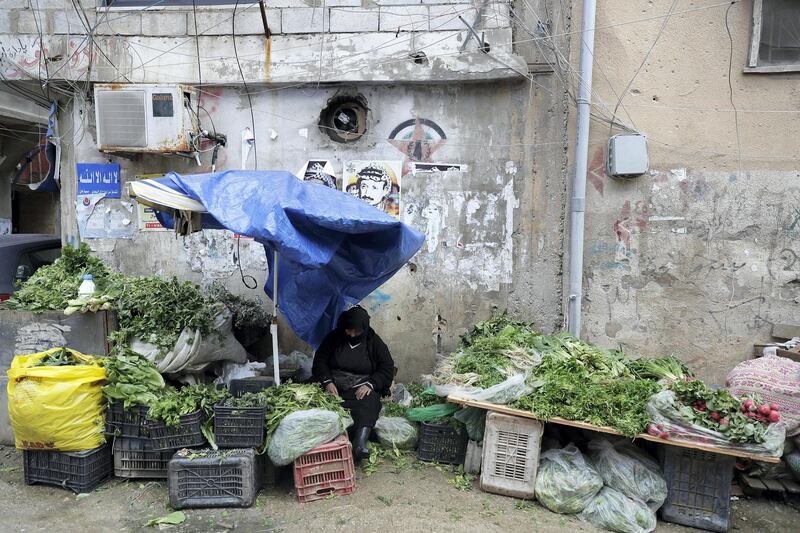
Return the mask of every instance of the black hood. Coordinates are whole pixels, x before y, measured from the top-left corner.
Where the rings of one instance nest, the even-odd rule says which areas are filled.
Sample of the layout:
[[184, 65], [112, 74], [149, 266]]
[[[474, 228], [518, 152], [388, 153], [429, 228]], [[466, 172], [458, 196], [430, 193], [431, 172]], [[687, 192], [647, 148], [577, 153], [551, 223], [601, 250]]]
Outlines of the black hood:
[[365, 334], [370, 331], [370, 317], [366, 310], [359, 306], [355, 306], [341, 314], [338, 320], [338, 328], [343, 332], [347, 329], [356, 329], [360, 330]]

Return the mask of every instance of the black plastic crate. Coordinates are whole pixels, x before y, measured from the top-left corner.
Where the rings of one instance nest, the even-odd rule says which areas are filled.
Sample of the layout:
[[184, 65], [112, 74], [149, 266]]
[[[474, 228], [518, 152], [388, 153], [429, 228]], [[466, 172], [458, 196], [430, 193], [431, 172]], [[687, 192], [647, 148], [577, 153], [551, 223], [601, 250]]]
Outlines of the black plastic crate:
[[665, 521], [715, 532], [726, 532], [729, 526], [730, 504], [730, 492], [735, 460], [733, 457], [672, 446], [664, 446], [663, 455], [663, 471], [668, 490], [668, 496], [660, 511], [661, 517]]
[[92, 491], [111, 475], [112, 471], [111, 448], [107, 443], [100, 447], [90, 450], [75, 452], [65, 452], [37, 450], [24, 450], [23, 454], [24, 468], [24, 480], [27, 485], [40, 484], [47, 484], [70, 489], [77, 493], [86, 493]]
[[134, 406], [125, 411], [123, 402], [114, 402], [108, 408], [106, 414], [106, 427], [105, 431], [107, 435], [119, 437], [138, 438], [149, 437], [146, 419], [149, 407], [140, 405]]
[[220, 450], [203, 449], [199, 450], [182, 450], [175, 454], [168, 464], [168, 487], [170, 506], [174, 509], [214, 507], [250, 507], [254, 503], [262, 482], [264, 470], [263, 457], [256, 455], [254, 449], [240, 449]]
[[265, 438], [264, 429], [266, 407], [229, 407], [217, 405], [214, 409], [214, 427], [215, 439], [218, 446], [224, 448], [243, 448], [252, 447], [259, 448], [263, 446]]
[[465, 429], [461, 426], [422, 423], [420, 429], [420, 435], [418, 443], [417, 458], [422, 461], [444, 463], [458, 465], [463, 464], [465, 460], [468, 441], [468, 435]]
[[235, 379], [231, 380], [229, 389], [232, 396], [239, 397], [246, 393], [255, 392], [259, 392], [267, 388], [274, 386], [274, 378], [270, 376], [259, 376], [254, 377]]
[[202, 434], [201, 427], [203, 420], [202, 412], [199, 410], [193, 413], [182, 415], [178, 426], [168, 426], [162, 421], [148, 421], [148, 428], [153, 448], [153, 450], [174, 450], [185, 447], [190, 447], [201, 446], [205, 444], [205, 439]]
[[168, 464], [173, 455], [173, 451], [164, 451], [154, 450], [151, 439], [115, 438], [113, 445], [113, 453], [114, 475], [123, 478], [138, 478], [167, 479]]

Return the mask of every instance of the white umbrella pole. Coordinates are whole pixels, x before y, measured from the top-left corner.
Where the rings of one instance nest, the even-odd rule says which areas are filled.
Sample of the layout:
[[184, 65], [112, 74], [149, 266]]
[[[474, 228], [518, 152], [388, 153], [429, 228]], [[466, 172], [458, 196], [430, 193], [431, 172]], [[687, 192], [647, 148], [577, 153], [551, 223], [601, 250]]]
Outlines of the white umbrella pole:
[[274, 379], [276, 387], [280, 385], [279, 355], [278, 334], [278, 326], [277, 322], [278, 308], [277, 300], [278, 294], [278, 252], [274, 250], [273, 259], [273, 317], [270, 329], [272, 340], [273, 361]]

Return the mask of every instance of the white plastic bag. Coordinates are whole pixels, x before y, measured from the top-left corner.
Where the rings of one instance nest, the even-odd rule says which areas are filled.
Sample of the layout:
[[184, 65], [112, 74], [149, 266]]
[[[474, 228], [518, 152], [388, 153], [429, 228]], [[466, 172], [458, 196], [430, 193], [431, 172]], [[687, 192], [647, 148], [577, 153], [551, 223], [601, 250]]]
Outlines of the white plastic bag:
[[243, 363], [247, 361], [247, 352], [235, 338], [232, 332], [233, 315], [225, 306], [220, 305], [214, 319], [210, 335], [202, 336], [199, 330], [185, 328], [181, 333], [172, 349], [162, 356], [161, 350], [157, 346], [137, 338], [132, 339], [130, 345], [131, 350], [143, 356], [155, 364], [159, 372], [163, 374], [172, 374], [180, 372], [195, 372], [203, 369], [210, 363], [222, 360], [232, 361], [238, 363]]
[[403, 417], [387, 417], [381, 416], [377, 421], [375, 425], [375, 432], [380, 443], [385, 447], [391, 449], [395, 447], [400, 450], [412, 450], [416, 448], [418, 436], [418, 430], [417, 425]]
[[391, 389], [391, 401], [403, 407], [410, 407], [413, 397], [411, 394], [402, 383], [396, 383]]
[[606, 485], [621, 492], [629, 497], [643, 501], [654, 511], [658, 510], [663, 504], [667, 496], [667, 486], [657, 463], [643, 452], [626, 441], [620, 441], [614, 445], [604, 438], [598, 438], [591, 441], [588, 446], [591, 451], [591, 456], [594, 466]]
[[335, 412], [319, 409], [295, 411], [284, 418], [269, 438], [268, 451], [269, 458], [275, 466], [284, 466], [290, 464], [298, 457], [318, 446], [329, 442], [344, 432], [352, 423], [352, 418], [343, 419]]
[[437, 396], [446, 397], [451, 394], [460, 398], [487, 402], [502, 405], [508, 404], [532, 392], [532, 388], [526, 384], [527, 375], [523, 374], [515, 374], [504, 381], [489, 388], [468, 387], [453, 385], [444, 385], [438, 384], [434, 386]]
[[242, 364], [229, 361], [225, 361], [222, 365], [222, 375], [218, 377], [214, 380], [214, 384], [223, 385], [228, 389], [232, 380], [253, 377], [257, 376], [259, 371], [266, 368], [266, 363], [260, 362], [253, 362], [249, 361]]
[[655, 514], [646, 504], [639, 500], [629, 498], [620, 492], [610, 487], [604, 487], [580, 514], [579, 518], [601, 528], [618, 533], [649, 533], [655, 529], [657, 522]]
[[603, 486], [603, 480], [597, 472], [585, 459], [583, 455], [573, 443], [562, 449], [551, 449], [541, 454], [535, 485], [535, 494], [540, 503], [553, 512], [569, 514], [581, 512], [593, 499]]

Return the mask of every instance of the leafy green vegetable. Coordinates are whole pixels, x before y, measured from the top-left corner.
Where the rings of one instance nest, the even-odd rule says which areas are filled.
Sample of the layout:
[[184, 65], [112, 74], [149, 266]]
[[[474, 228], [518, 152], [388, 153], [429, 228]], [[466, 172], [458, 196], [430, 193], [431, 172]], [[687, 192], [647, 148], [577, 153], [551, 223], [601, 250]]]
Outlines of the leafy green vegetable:
[[234, 327], [238, 328], [259, 327], [267, 327], [273, 318], [267, 311], [262, 304], [255, 300], [245, 298], [231, 293], [224, 285], [215, 280], [208, 289], [208, 297], [210, 300], [223, 303], [231, 312], [234, 318]]
[[211, 304], [203, 295], [198, 286], [190, 282], [182, 282], [174, 278], [117, 276], [106, 291], [113, 297], [119, 326], [118, 330], [110, 335], [109, 339], [117, 343], [125, 344], [134, 336], [156, 345], [164, 352], [172, 348], [181, 332], [185, 328], [199, 329], [202, 335], [210, 335], [215, 311]]
[[268, 388], [255, 394], [263, 395], [265, 404], [267, 406], [266, 423], [267, 434], [271, 435], [283, 419], [291, 413], [302, 410], [321, 409], [334, 412], [343, 417], [349, 417], [349, 413], [341, 405], [342, 401], [340, 397], [329, 394], [322, 390], [318, 385], [289, 383], [281, 386]]
[[248, 392], [239, 397], [230, 396], [221, 404], [227, 407], [254, 408], [252, 407], [265, 407], [267, 404], [267, 399], [265, 395], [260, 392]]
[[135, 405], [149, 405], [155, 402], [165, 386], [164, 379], [151, 362], [132, 351], [125, 346], [118, 345], [115, 349], [115, 353], [104, 361], [107, 374], [106, 384], [103, 388], [103, 392], [110, 403], [114, 401], [123, 401], [125, 410]]
[[203, 434], [211, 446], [216, 449], [213, 429], [214, 405], [218, 404], [229, 396], [227, 389], [214, 387], [216, 386], [198, 384], [184, 387], [180, 390], [166, 389], [150, 406], [148, 415], [150, 419], [163, 421], [168, 426], [176, 427], [180, 425], [180, 419], [181, 415], [191, 414], [199, 410], [203, 413], [203, 424], [201, 428]]
[[92, 274], [98, 293], [102, 293], [113, 274], [99, 258], [92, 256], [88, 246], [84, 242], [78, 249], [66, 244], [62, 249], [61, 256], [53, 263], [40, 268], [14, 293], [13, 297], [2, 304], [4, 308], [39, 312], [50, 310], [62, 310], [68, 306], [68, 301], [76, 298], [84, 274]]
[[423, 389], [421, 385], [413, 383], [409, 385], [408, 390], [412, 395], [411, 408], [427, 407], [436, 404], [443, 403], [441, 398], [436, 395], [435, 390], [431, 387]]
[[398, 404], [387, 399], [382, 400], [383, 407], [382, 416], [389, 417], [404, 417], [406, 412], [406, 408]]
[[682, 361], [673, 356], [667, 356], [658, 358], [643, 358], [630, 360], [626, 363], [631, 372], [636, 376], [643, 379], [674, 381], [693, 375], [689, 370], [686, 364]]
[[61, 348], [61, 349], [45, 356], [38, 361], [32, 366], [65, 366], [83, 365], [88, 364], [82, 360], [77, 358], [65, 348]]
[[176, 525], [183, 523], [186, 519], [186, 515], [181, 511], [176, 511], [167, 515], [152, 519], [148, 521], [145, 525], [147, 527], [151, 527], [157, 525], [163, 524]]

